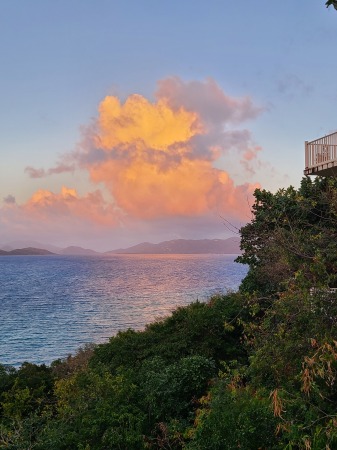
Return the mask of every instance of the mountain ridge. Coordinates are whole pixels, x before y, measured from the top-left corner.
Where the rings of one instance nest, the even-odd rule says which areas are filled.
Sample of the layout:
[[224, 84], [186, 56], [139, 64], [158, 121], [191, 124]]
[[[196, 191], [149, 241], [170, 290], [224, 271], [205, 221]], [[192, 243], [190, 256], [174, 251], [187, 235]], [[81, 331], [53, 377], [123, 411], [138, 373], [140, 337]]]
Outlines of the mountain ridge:
[[127, 248], [120, 248], [104, 252], [99, 252], [78, 246], [69, 246], [64, 248], [58, 247], [48, 244], [44, 244], [34, 241], [21, 241], [11, 242], [5, 245], [0, 245], [0, 255], [20, 254], [27, 255], [44, 255], [59, 255], [89, 256], [128, 254], [241, 254], [239, 237], [231, 237], [226, 239], [180, 239], [163, 241], [155, 244], [148, 242], [143, 242]]
[[0, 248], [0, 256], [23, 255], [32, 256], [36, 255], [40, 256], [49, 255], [54, 255], [56, 254], [44, 249], [29, 247], [25, 247], [27, 248], [15, 249], [9, 251], [1, 250]]
[[104, 254], [241, 254], [240, 245], [240, 240], [237, 236], [225, 239], [208, 239], [196, 240], [180, 239], [161, 242], [157, 244], [153, 244], [148, 242], [144, 242], [127, 248], [122, 248], [106, 252]]

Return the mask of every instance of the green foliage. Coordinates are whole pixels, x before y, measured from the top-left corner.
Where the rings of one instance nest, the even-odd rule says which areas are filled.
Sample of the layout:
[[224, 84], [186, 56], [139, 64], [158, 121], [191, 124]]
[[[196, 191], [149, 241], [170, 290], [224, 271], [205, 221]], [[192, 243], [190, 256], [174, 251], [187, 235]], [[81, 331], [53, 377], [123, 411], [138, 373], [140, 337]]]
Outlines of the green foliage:
[[117, 336], [111, 338], [109, 343], [97, 346], [94, 352], [94, 356], [91, 361], [92, 365], [104, 364], [114, 371], [120, 366], [132, 368], [139, 367], [144, 360], [160, 357], [168, 364], [172, 363], [181, 358], [192, 355], [198, 355], [213, 359], [217, 361], [238, 358], [246, 359], [246, 352], [244, 346], [240, 344], [242, 333], [242, 327], [238, 325], [229, 330], [224, 328], [224, 323], [232, 321], [236, 317], [244, 310], [244, 301], [242, 297], [236, 294], [232, 294], [222, 297], [214, 297], [207, 303], [196, 302], [186, 307], [181, 307], [176, 310], [167, 318], [149, 325], [144, 332], [137, 332], [133, 330], [118, 333]]
[[223, 380], [219, 379], [208, 395], [203, 399], [202, 406], [198, 413], [194, 429], [190, 430], [191, 441], [186, 448], [192, 450], [210, 449], [215, 450], [227, 450], [238, 448], [255, 450], [262, 449], [270, 450], [276, 448], [278, 439], [275, 435], [276, 421], [272, 413], [268, 396], [265, 392], [256, 392], [247, 387], [239, 386], [229, 386]]
[[327, 8], [331, 6], [332, 5], [337, 11], [337, 1], [335, 0], [327, 0], [325, 4]]
[[31, 412], [41, 410], [52, 400], [53, 380], [51, 369], [43, 365], [39, 366], [25, 362], [18, 371], [9, 370], [3, 369], [4, 378], [2, 382], [2, 391], [0, 399], [2, 414], [5, 418], [24, 418]]
[[144, 416], [135, 403], [136, 386], [132, 382], [126, 373], [121, 373], [113, 377], [108, 371], [95, 372], [91, 370], [84, 370], [76, 373], [70, 377], [55, 382], [55, 394], [57, 398], [57, 417], [43, 433], [40, 439], [44, 444], [53, 443], [52, 448], [56, 450], [65, 450], [71, 448], [88, 448], [92, 450], [108, 448], [124, 449], [135, 448], [142, 448], [142, 438], [141, 429]]
[[259, 189], [255, 191], [255, 202], [253, 206], [253, 221], [241, 229], [241, 247], [244, 253], [237, 258], [238, 262], [249, 265], [249, 272], [241, 287], [242, 291], [267, 295], [278, 293], [287, 290], [290, 284], [295, 282], [305, 288], [331, 286], [337, 286], [337, 179], [317, 178], [313, 181], [307, 177], [303, 179], [300, 187], [297, 191], [292, 187], [280, 190], [275, 194]]
[[157, 357], [144, 363], [139, 374], [140, 385], [140, 392], [149, 417], [156, 422], [166, 421], [173, 418], [180, 419], [188, 416], [189, 411], [193, 410], [193, 402], [204, 393], [210, 379], [216, 375], [215, 365], [213, 361], [201, 356], [195, 355], [182, 358], [177, 362], [167, 366], [161, 358]]
[[68, 355], [68, 357], [64, 359], [59, 359], [52, 362], [51, 366], [53, 374], [55, 378], [63, 378], [73, 374], [78, 371], [86, 369], [93, 354], [96, 345], [91, 343], [92, 344], [86, 344], [82, 347], [80, 347], [74, 355]]
[[255, 352], [251, 359], [251, 369], [254, 373], [254, 379], [259, 383], [267, 383], [267, 380], [271, 380], [272, 386], [286, 384], [288, 379], [292, 385], [295, 375], [300, 371], [303, 360], [310, 350], [313, 340], [319, 342], [331, 341], [336, 338], [337, 305], [336, 300], [336, 295], [325, 291], [312, 294], [301, 291], [289, 291], [273, 302], [273, 307], [266, 312], [263, 322], [256, 332]]
[[32, 448], [36, 443], [37, 436], [40, 430], [51, 416], [52, 405], [54, 401], [53, 390], [53, 378], [51, 369], [43, 365], [39, 366], [25, 362], [18, 370], [8, 367], [1, 366], [1, 391], [0, 400], [1, 410], [0, 433], [0, 448], [13, 449], [21, 449]]
[[336, 294], [329, 289], [336, 286], [337, 260], [336, 220], [337, 216], [337, 180], [316, 178], [313, 182], [306, 177], [297, 191], [291, 188], [272, 194], [265, 191], [255, 191], [256, 201], [254, 207], [254, 220], [243, 229], [242, 247], [244, 252], [240, 260], [250, 266], [249, 274], [240, 288], [245, 291], [269, 297], [270, 300], [260, 312], [258, 321], [248, 324], [246, 328], [253, 333], [252, 352], [248, 372], [249, 386], [254, 389], [270, 389], [275, 416], [278, 417], [278, 435], [281, 448], [311, 449], [336, 448], [337, 424], [335, 409], [337, 394], [334, 384], [337, 370], [336, 333], [337, 315]]

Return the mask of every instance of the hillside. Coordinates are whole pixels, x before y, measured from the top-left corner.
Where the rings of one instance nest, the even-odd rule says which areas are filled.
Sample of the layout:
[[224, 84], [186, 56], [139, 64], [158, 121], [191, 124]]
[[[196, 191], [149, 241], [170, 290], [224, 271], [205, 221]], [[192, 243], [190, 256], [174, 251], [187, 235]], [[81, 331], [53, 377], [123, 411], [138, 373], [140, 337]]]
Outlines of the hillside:
[[0, 250], [0, 255], [6, 256], [15, 255], [41, 255], [39, 256], [48, 255], [53, 255], [55, 254], [47, 250], [37, 248], [29, 247], [27, 248], [16, 249], [14, 250], [8, 251]]
[[115, 250], [107, 252], [107, 254], [237, 254], [241, 253], [240, 248], [240, 239], [237, 237], [232, 237], [224, 240], [220, 239], [186, 240], [182, 239], [166, 241], [156, 244], [146, 242], [128, 248]]
[[63, 255], [86, 256], [88, 256], [93, 255], [91, 256], [99, 255], [100, 253], [93, 250], [80, 247], [76, 246], [70, 246], [61, 250], [59, 253]]
[[[19, 254], [18, 251], [20, 252], [24, 249], [31, 248], [29, 249], [34, 249], [35, 253], [32, 254], [48, 254], [71, 255], [77, 256], [84, 255], [97, 255], [102, 254], [93, 250], [84, 248], [77, 246], [69, 246], [65, 248], [57, 247], [50, 244], [46, 244], [35, 241], [14, 241], [7, 244], [0, 245], [0, 255], [13, 254]], [[47, 251], [48, 253], [42, 253]], [[39, 250], [41, 253], [38, 253]]]
[[26, 248], [31, 248], [48, 250], [49, 252], [57, 254], [61, 252], [62, 248], [56, 246], [51, 244], [42, 243], [34, 240], [26, 240], [20, 239], [22, 240], [17, 240], [8, 242], [0, 245], [0, 249], [8, 252], [14, 250]]
[[181, 239], [165, 241], [155, 244], [147, 242], [142, 243], [126, 248], [120, 248], [103, 253], [78, 246], [69, 246], [65, 248], [57, 247], [49, 244], [45, 244], [34, 241], [17, 241], [6, 244], [0, 246], [0, 255], [5, 255], [32, 254], [37, 255], [52, 254], [82, 256], [92, 256], [104, 254], [108, 255], [121, 254], [241, 254], [239, 237], [232, 237], [227, 239], [209, 239], [195, 240]]

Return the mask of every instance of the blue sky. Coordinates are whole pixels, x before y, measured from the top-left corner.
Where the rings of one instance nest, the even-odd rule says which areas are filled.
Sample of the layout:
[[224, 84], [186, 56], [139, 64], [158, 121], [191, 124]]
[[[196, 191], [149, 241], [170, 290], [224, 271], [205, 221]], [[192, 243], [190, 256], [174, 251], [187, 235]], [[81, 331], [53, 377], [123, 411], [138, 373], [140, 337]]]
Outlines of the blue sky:
[[[335, 80], [335, 60], [337, 36], [337, 12], [333, 9], [326, 9], [323, 0], [243, 1], [138, 1], [75, 0], [65, 1], [33, 0], [29, 2], [3, 0], [0, 4], [0, 52], [1, 56], [0, 111], [0, 200], [15, 198], [17, 209], [26, 204], [41, 189], [56, 193], [64, 186], [73, 189], [81, 196], [98, 189], [107, 201], [114, 202], [114, 190], [109, 189], [107, 179], [92, 181], [92, 172], [83, 166], [55, 175], [31, 178], [25, 169], [29, 167], [48, 170], [83, 144], [83, 130], [97, 121], [99, 104], [107, 96], [116, 96], [122, 104], [133, 94], [139, 94], [151, 102], [157, 102], [156, 94], [160, 80], [176, 77], [184, 83], [214, 81], [224, 94], [233, 99], [249, 98], [259, 113], [232, 127], [248, 130], [251, 143], [260, 149], [250, 172], [244, 169], [235, 152], [220, 156], [212, 163], [214, 167], [226, 171], [235, 185], [259, 183], [263, 187], [274, 191], [290, 184], [299, 186], [304, 166], [304, 140], [312, 140], [337, 129], [335, 114], [337, 91]], [[90, 245], [97, 248], [137, 242], [141, 240], [158, 240], [177, 237], [222, 237], [222, 224], [211, 225], [209, 220], [182, 217], [181, 213], [165, 221], [165, 213], [159, 217], [141, 217], [136, 228], [124, 225], [101, 231], [95, 226], [93, 235], [87, 230], [72, 235], [62, 228], [57, 238], [53, 229], [43, 237], [56, 243]], [[0, 209], [2, 241], [24, 237], [34, 238], [34, 221], [18, 211], [9, 215], [4, 209]], [[194, 224], [199, 231], [191, 234]]]

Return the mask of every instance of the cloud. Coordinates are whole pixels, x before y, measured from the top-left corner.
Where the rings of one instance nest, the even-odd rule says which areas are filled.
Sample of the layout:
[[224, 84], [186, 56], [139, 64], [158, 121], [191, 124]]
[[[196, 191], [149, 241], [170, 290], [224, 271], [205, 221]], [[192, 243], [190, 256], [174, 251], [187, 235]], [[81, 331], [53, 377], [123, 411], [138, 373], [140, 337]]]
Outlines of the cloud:
[[31, 178], [35, 179], [36, 178], [42, 178], [51, 175], [55, 174], [59, 174], [67, 172], [72, 172], [76, 169], [74, 164], [68, 165], [70, 164], [61, 163], [53, 168], [49, 168], [46, 172], [46, 170], [42, 168], [37, 169], [30, 166], [25, 167], [25, 173], [27, 173], [30, 177]]
[[80, 196], [74, 188], [62, 187], [61, 191], [55, 193], [49, 190], [38, 190], [24, 204], [6, 203], [0, 208], [0, 234], [3, 242], [18, 239], [35, 239], [44, 242], [58, 242], [62, 246], [66, 242], [70, 245], [82, 242], [82, 246], [88, 241], [97, 242], [102, 236], [107, 242], [111, 234], [111, 230], [116, 230], [123, 227], [123, 213], [106, 201], [99, 190]]
[[32, 178], [40, 178], [81, 169], [89, 174], [91, 182], [100, 188], [81, 197], [74, 189], [63, 187], [59, 193], [40, 189], [24, 204], [16, 207], [10, 214], [16, 214], [18, 223], [27, 224], [35, 221], [51, 230], [59, 223], [69, 228], [97, 225], [116, 230], [142, 223], [156, 224], [165, 222], [175, 224], [193, 219], [193, 223], [208, 223], [215, 219], [220, 223], [222, 218], [245, 221], [249, 220], [249, 208], [247, 200], [257, 186], [256, 182], [236, 184], [231, 175], [231, 162], [234, 158], [245, 174], [254, 174], [253, 166], [261, 149], [253, 140], [250, 131], [243, 126], [246, 121], [255, 119], [263, 110], [248, 96], [240, 98], [229, 96], [212, 80], [185, 82], [176, 76], [159, 81], [153, 102], [138, 94], [130, 95], [124, 102], [115, 96], [107, 96], [99, 104], [97, 118], [82, 129], [82, 139], [73, 152], [64, 156], [56, 166], [48, 169], [28, 167], [24, 170]]
[[114, 207], [105, 201], [102, 194], [99, 190], [89, 193], [84, 196], [80, 197], [75, 189], [63, 186], [60, 193], [54, 193], [48, 190], [38, 190], [25, 204], [20, 206], [20, 209], [31, 217], [41, 220], [46, 223], [56, 220], [61, 221], [70, 218], [75, 218], [89, 222], [96, 223], [108, 226], [116, 226], [121, 218], [121, 216]]
[[14, 205], [16, 202], [16, 200], [14, 196], [9, 194], [9, 195], [4, 198], [3, 200], [5, 204], [10, 205]]
[[25, 173], [27, 173], [30, 177], [31, 178], [41, 178], [46, 176], [47, 174], [47, 172], [42, 168], [37, 169], [30, 166], [29, 166], [25, 168]]
[[74, 172], [75, 168], [75, 166], [74, 164], [68, 165], [70, 164], [61, 163], [56, 166], [48, 170], [48, 175], [57, 174], [68, 172]]
[[239, 124], [246, 120], [256, 118], [264, 109], [254, 105], [251, 97], [236, 98], [226, 95], [216, 82], [210, 78], [203, 82], [199, 81], [195, 81], [185, 82], [178, 77], [171, 77], [158, 82], [158, 88], [156, 94], [156, 98], [160, 100], [165, 99], [170, 107], [177, 109], [183, 106], [186, 110], [197, 112], [203, 122], [212, 127], [219, 125], [223, 126], [227, 126]]
[[313, 89], [313, 86], [307, 84], [295, 74], [286, 74], [283, 78], [279, 80], [277, 84], [277, 88], [278, 92], [286, 97], [291, 100], [296, 96], [300, 95], [304, 95], [306, 96], [312, 93]]
[[155, 96], [157, 101], [151, 102], [140, 95], [130, 95], [123, 104], [117, 97], [108, 96], [99, 104], [99, 115], [94, 125], [87, 128], [83, 142], [76, 155], [78, 163], [88, 171], [93, 182], [104, 184], [111, 194], [117, 206], [131, 216], [148, 220], [161, 217], [178, 216], [196, 216], [220, 209], [239, 214], [240, 197], [244, 190], [246, 196], [253, 188], [249, 185], [235, 186], [228, 171], [215, 168], [214, 164], [221, 155], [231, 151], [241, 154], [247, 168], [257, 151], [253, 145], [249, 131], [236, 129], [232, 127], [254, 118], [261, 112], [261, 108], [256, 107], [249, 97], [237, 99], [226, 95], [213, 80], [186, 83], [178, 78], [170, 78], [160, 82]]
[[258, 153], [263, 150], [261, 146], [251, 146], [253, 147], [249, 147], [243, 152], [242, 157], [240, 161], [241, 165], [243, 166], [247, 173], [250, 173], [251, 175], [255, 175], [256, 171], [256, 169], [254, 165], [254, 161], [255, 162], [259, 163], [256, 165], [261, 168], [261, 163], [258, 159]]

